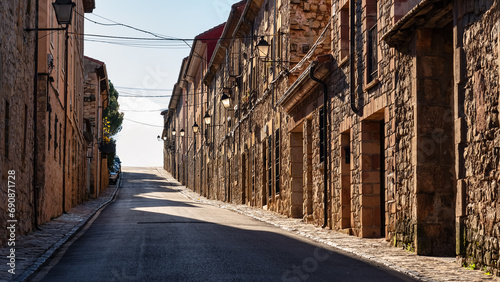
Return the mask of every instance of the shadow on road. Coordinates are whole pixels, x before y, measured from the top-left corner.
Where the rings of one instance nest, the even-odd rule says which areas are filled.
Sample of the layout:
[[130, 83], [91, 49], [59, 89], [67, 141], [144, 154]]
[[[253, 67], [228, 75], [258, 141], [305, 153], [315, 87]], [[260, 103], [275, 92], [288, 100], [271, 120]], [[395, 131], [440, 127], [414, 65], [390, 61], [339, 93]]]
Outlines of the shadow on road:
[[190, 201], [173, 189], [167, 188], [170, 184], [163, 180], [164, 184], [157, 183], [160, 177], [155, 174], [127, 172], [117, 199], [107, 207], [82, 236], [70, 247], [58, 264], [50, 270], [43, 280], [50, 281], [149, 281], [155, 280], [168, 281], [385, 281], [415, 281], [398, 273], [337, 252], [290, 233], [248, 217], [226, 210]]

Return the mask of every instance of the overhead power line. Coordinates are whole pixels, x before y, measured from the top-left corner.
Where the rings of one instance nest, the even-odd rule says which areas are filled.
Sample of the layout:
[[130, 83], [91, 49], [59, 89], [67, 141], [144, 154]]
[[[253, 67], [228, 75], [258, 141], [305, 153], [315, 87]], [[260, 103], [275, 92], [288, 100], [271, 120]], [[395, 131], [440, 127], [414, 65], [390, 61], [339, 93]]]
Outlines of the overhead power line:
[[120, 98], [163, 98], [170, 97], [173, 95], [164, 95], [150, 96], [134, 95], [119, 95]]
[[145, 123], [136, 121], [125, 118], [123, 119], [134, 123], [135, 123], [143, 125], [153, 127], [162, 128], [165, 126], [161, 126]]
[[152, 35], [155, 37], [162, 38], [173, 38], [173, 37], [161, 35], [142, 29], [129, 25], [121, 23], [115, 21], [99, 15], [93, 13], [94, 16], [104, 19], [113, 23], [112, 24], [104, 23], [103, 23], [90, 19], [84, 15], [80, 14], [79, 15], [83, 16], [85, 19], [96, 24], [106, 26], [121, 26], [135, 30], [141, 32]]
[[127, 112], [161, 112], [165, 110], [166, 109], [150, 110], [135, 110], [129, 109], [131, 110], [126, 110], [120, 109], [120, 111]]
[[115, 88], [123, 89], [134, 90], [138, 90], [155, 91], [171, 91], [174, 89], [167, 89], [151, 88], [138, 88], [130, 87], [120, 86], [114, 85]]
[[101, 40], [83, 39], [87, 42], [92, 42], [99, 43], [115, 45], [129, 47], [133, 47], [151, 49], [187, 49], [190, 48], [184, 45], [160, 44], [152, 44], [136, 43], [116, 42], [111, 41]]

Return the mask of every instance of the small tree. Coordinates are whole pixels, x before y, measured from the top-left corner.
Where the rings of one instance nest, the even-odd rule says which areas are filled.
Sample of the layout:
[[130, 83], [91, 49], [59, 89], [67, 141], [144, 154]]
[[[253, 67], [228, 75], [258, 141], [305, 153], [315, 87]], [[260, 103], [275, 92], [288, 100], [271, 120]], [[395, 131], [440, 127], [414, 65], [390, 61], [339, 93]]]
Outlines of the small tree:
[[[109, 97], [108, 106], [104, 109], [103, 114], [103, 131], [104, 135], [103, 137], [103, 141], [108, 144], [116, 144], [116, 140], [112, 137], [121, 131], [124, 115], [124, 113], [119, 112], [119, 106], [120, 106], [118, 101], [119, 95], [118, 91], [115, 89], [111, 81], [109, 81]], [[115, 152], [108, 154], [108, 169], [111, 169], [114, 163]]]
[[108, 85], [110, 86], [109, 93], [109, 101], [108, 105], [105, 109], [103, 114], [105, 123], [105, 131], [109, 137], [116, 135], [117, 133], [121, 131], [124, 114], [119, 112], [119, 106], [120, 106], [118, 101], [119, 95], [118, 91], [114, 87], [110, 80]]

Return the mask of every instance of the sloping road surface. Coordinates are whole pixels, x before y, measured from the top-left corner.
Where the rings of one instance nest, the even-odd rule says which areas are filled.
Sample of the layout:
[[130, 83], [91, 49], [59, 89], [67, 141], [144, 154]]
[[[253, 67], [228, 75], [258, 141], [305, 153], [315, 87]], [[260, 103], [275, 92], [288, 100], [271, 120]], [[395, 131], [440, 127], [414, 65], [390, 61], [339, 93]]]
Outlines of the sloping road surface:
[[103, 210], [98, 217], [61, 251], [33, 280], [41, 281], [413, 281], [407, 277], [392, 271], [336, 252], [332, 249], [254, 219], [223, 209], [189, 200], [175, 189], [176, 184], [167, 182], [154, 168], [128, 168], [123, 175], [122, 184], [116, 200]]

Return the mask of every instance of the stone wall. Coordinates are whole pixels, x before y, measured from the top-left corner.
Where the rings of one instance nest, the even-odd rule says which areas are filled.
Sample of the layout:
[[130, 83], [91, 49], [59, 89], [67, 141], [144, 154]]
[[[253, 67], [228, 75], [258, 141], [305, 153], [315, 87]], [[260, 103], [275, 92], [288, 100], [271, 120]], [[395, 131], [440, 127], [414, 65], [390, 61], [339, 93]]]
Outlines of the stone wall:
[[386, 224], [387, 231], [386, 238], [389, 238], [394, 246], [401, 247], [409, 247], [409, 249], [414, 249], [413, 241], [414, 235], [414, 228], [413, 213], [415, 202], [415, 198], [412, 192], [411, 186], [415, 178], [415, 173], [412, 163], [412, 153], [414, 146], [412, 141], [415, 135], [415, 126], [413, 106], [410, 102], [413, 96], [412, 89], [414, 83], [412, 80], [413, 61], [411, 56], [403, 53], [394, 54], [394, 60], [397, 64], [394, 70], [394, 90], [390, 95], [390, 99], [395, 101], [394, 108], [389, 111], [388, 130], [389, 142], [386, 142], [386, 154], [387, 188], [386, 194], [388, 214], [386, 220]]
[[499, 50], [499, 18], [498, 1], [482, 1], [471, 3], [467, 1], [457, 1], [458, 16], [461, 29], [458, 34], [457, 43], [462, 57], [456, 58], [460, 64], [460, 75], [456, 80], [461, 90], [460, 97], [463, 101], [463, 110], [457, 118], [460, 126], [461, 141], [456, 146], [459, 151], [463, 151], [463, 169], [463, 174], [460, 170], [457, 188], [462, 196], [457, 202], [457, 214], [463, 216], [465, 232], [462, 237], [464, 264], [475, 264], [479, 267], [484, 267], [498, 275], [500, 267], [498, 256], [498, 240], [500, 240], [500, 207], [498, 203], [499, 160], [500, 134], [498, 118], [499, 107]]
[[[0, 177], [2, 188], [0, 192], [0, 221], [3, 225], [0, 229], [0, 245], [5, 245], [11, 236], [10, 231], [6, 229], [8, 220], [17, 219], [15, 233], [18, 235], [26, 233], [33, 229], [34, 223], [33, 160], [34, 137], [33, 93], [35, 69], [34, 64], [34, 32], [22, 32], [26, 28], [34, 28], [35, 6], [28, 1], [3, 1], [0, 5], [0, 27], [2, 31], [0, 47]], [[15, 207], [14, 218], [9, 217], [9, 199], [15, 199]], [[12, 191], [7, 188], [9, 184], [15, 189], [15, 197], [11, 197]]]

